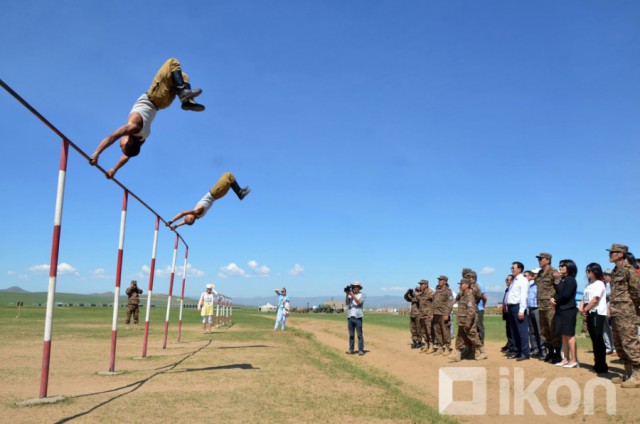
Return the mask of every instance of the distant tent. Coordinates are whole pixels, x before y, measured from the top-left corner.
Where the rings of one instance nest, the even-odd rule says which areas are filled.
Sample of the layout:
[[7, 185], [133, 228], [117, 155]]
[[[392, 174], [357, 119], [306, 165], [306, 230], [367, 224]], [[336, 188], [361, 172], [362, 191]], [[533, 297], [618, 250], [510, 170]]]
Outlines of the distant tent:
[[276, 311], [277, 309], [277, 307], [267, 302], [266, 304], [259, 307], [260, 312], [269, 312]]

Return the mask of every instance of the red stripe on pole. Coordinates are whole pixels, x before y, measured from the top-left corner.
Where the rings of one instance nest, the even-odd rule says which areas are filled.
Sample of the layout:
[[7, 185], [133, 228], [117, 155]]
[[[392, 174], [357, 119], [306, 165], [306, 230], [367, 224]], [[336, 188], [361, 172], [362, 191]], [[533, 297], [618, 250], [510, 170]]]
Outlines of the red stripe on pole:
[[50, 360], [51, 345], [51, 341], [45, 341], [43, 348], [43, 354], [41, 375], [40, 394], [39, 398], [43, 398], [47, 397], [49, 368]]
[[115, 370], [116, 344], [117, 342], [117, 330], [113, 330], [111, 336], [110, 360], [109, 372], [114, 372]]

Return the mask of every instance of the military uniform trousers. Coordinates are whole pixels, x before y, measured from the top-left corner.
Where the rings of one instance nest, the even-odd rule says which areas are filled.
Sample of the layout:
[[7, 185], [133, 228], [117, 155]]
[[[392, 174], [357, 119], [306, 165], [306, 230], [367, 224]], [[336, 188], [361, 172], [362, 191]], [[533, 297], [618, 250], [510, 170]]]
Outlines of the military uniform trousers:
[[458, 351], [462, 351], [466, 347], [470, 350], [476, 348], [482, 348], [482, 343], [478, 336], [477, 330], [477, 326], [474, 319], [474, 321], [468, 330], [464, 325], [458, 325], [458, 331], [455, 346]]
[[622, 314], [611, 317], [612, 325], [613, 340], [615, 349], [623, 364], [631, 364], [635, 369], [640, 368], [640, 342], [638, 338], [636, 314], [629, 314]]
[[424, 339], [426, 343], [433, 343], [434, 337], [432, 324], [433, 318], [432, 314], [431, 315], [423, 316], [419, 317], [420, 333]]
[[540, 322], [540, 331], [548, 347], [553, 347], [557, 348], [561, 347], [562, 343], [561, 338], [555, 331], [555, 309], [538, 309]]
[[417, 316], [411, 316], [410, 319], [410, 328], [412, 340], [412, 342], [417, 343], [421, 342], [422, 336], [422, 335], [419, 323], [419, 317]]
[[219, 199], [226, 195], [231, 186], [236, 180], [234, 175], [229, 172], [225, 172], [216, 183], [210, 190], [209, 192], [214, 199]]
[[[158, 110], [164, 109], [170, 106], [177, 94], [172, 77], [172, 72], [181, 70], [181, 66], [177, 59], [172, 58], [167, 60], [157, 72], [149, 89], [147, 92], [149, 99], [154, 103]], [[185, 83], [189, 83], [189, 79], [187, 74], [182, 72], [183, 79]]]
[[450, 321], [445, 322], [443, 315], [434, 315], [433, 318], [434, 336], [442, 346], [450, 347]]
[[134, 324], [138, 324], [139, 322], [139, 304], [128, 304], [127, 307], [126, 321], [125, 324], [130, 324], [131, 318], [132, 314], [133, 316]]

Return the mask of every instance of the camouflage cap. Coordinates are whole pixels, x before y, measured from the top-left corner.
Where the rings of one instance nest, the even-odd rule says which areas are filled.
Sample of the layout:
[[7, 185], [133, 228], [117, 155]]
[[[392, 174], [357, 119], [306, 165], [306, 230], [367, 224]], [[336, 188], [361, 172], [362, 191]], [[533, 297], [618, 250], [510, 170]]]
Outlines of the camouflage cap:
[[473, 278], [477, 280], [477, 273], [475, 271], [471, 271], [467, 273], [467, 277], [469, 278]]
[[438, 277], [438, 280], [443, 280], [448, 281], [448, 277], [444, 275], [442, 275]]
[[463, 278], [459, 283], [459, 285], [465, 284], [469, 286], [471, 283], [469, 279], [465, 278]]
[[462, 271], [462, 276], [463, 278], [467, 276], [470, 273], [474, 271], [470, 268], [463, 268]]
[[610, 252], [617, 252], [628, 253], [628, 246], [620, 244], [612, 244], [611, 248], [606, 250]]
[[541, 258], [545, 258], [550, 260], [552, 259], [552, 255], [549, 253], [543, 252], [538, 255], [535, 257], [539, 259]]
[[419, 281], [419, 283], [420, 285], [425, 284], [427, 284], [428, 286], [429, 282], [430, 281], [423, 279]]

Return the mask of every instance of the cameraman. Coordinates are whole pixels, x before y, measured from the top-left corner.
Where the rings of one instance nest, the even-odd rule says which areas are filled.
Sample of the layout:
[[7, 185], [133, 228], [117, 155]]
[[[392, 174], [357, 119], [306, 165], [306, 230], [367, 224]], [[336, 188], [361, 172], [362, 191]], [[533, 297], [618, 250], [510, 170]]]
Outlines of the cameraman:
[[143, 292], [143, 290], [138, 288], [136, 280], [132, 280], [129, 288], [126, 289], [126, 293], [128, 297], [128, 301], [126, 319], [125, 323], [128, 330], [131, 321], [131, 317], [133, 314], [134, 323], [137, 329], [139, 321], [139, 310], [140, 296]]
[[347, 313], [349, 337], [349, 349], [348, 354], [354, 354], [355, 331], [357, 331], [358, 339], [358, 355], [364, 355], [364, 343], [362, 329], [363, 308], [366, 297], [366, 293], [361, 293], [362, 287], [360, 282], [357, 281], [352, 283], [348, 290], [345, 289], [346, 296], [345, 299], [345, 303], [347, 307]]
[[410, 330], [412, 341], [411, 349], [422, 348], [421, 338], [422, 339], [421, 329], [419, 323], [419, 297], [421, 294], [420, 288], [419, 286], [414, 289], [408, 289], [404, 296], [405, 301], [409, 302], [411, 304], [410, 309]]

